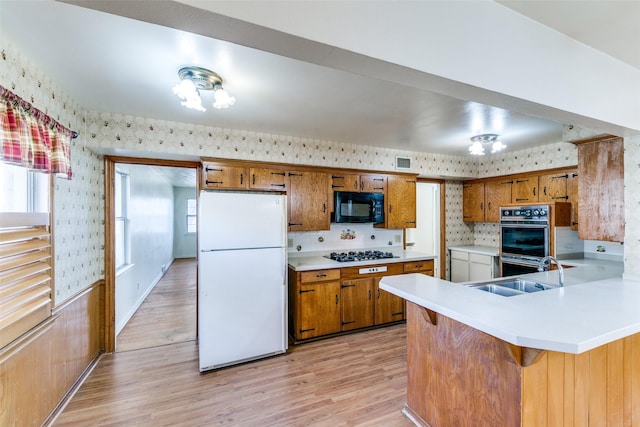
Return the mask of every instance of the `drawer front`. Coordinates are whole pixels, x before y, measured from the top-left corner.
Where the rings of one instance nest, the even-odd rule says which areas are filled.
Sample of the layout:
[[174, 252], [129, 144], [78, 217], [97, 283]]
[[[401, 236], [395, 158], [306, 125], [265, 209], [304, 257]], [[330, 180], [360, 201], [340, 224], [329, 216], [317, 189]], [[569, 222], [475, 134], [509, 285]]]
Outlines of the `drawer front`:
[[340, 269], [328, 269], [324, 270], [320, 270], [308, 271], [301, 272], [301, 277], [300, 279], [301, 283], [317, 282], [321, 281], [338, 280], [340, 279]]
[[[342, 268], [342, 279], [354, 279], [370, 277], [380, 277], [384, 276], [402, 274], [403, 270], [402, 263], [393, 263], [389, 264], [381, 264], [350, 267]], [[366, 270], [370, 269], [375, 270], [370, 272]], [[380, 271], [385, 269], [386, 267], [386, 271]]]
[[492, 264], [492, 258], [491, 256], [472, 253], [470, 254], [469, 255], [469, 261], [474, 263], [490, 265]]
[[468, 252], [458, 251], [451, 251], [451, 258], [453, 259], [457, 259], [467, 261], [469, 260], [469, 254]]
[[417, 261], [404, 263], [404, 273], [418, 272], [423, 271], [433, 270], [434, 266], [434, 260], [426, 260], [424, 261]]

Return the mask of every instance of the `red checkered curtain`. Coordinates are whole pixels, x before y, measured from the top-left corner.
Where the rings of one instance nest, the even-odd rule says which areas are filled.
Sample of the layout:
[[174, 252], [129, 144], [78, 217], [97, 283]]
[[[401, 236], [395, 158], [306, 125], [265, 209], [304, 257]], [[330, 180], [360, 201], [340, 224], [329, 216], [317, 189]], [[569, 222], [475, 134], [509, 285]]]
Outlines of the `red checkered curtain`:
[[72, 174], [70, 154], [71, 140], [74, 136], [74, 132], [64, 127], [47, 115], [0, 85], [0, 160], [29, 168], [54, 174], [62, 174], [71, 180]]

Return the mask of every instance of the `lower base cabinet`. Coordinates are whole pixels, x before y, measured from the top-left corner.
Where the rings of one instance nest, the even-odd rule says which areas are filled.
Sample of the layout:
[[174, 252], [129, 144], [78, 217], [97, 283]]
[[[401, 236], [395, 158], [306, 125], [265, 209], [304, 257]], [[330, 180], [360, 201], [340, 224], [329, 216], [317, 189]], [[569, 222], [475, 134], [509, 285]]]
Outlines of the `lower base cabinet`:
[[485, 255], [463, 251], [450, 250], [450, 254], [451, 268], [450, 273], [452, 282], [461, 282], [485, 280], [489, 280], [495, 277], [495, 257], [489, 255]]
[[382, 276], [410, 273], [420, 273], [433, 275], [434, 260], [399, 263], [297, 272], [289, 268], [289, 333], [295, 343], [329, 335], [397, 322], [405, 319], [405, 301], [401, 298], [380, 289], [379, 284]]

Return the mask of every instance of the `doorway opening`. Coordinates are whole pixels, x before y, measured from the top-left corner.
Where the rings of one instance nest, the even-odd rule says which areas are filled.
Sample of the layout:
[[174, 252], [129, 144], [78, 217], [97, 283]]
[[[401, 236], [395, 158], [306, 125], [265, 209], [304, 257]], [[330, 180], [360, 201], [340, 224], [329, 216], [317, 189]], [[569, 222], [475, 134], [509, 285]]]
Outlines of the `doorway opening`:
[[[436, 255], [441, 261], [443, 258], [443, 250], [441, 242], [443, 237], [444, 217], [442, 214], [443, 200], [443, 186], [441, 182], [434, 182], [423, 180], [418, 180], [416, 187], [416, 228], [406, 229], [405, 237], [407, 250]], [[442, 267], [442, 262], [434, 262], [434, 277], [441, 277]]]
[[197, 281], [196, 222], [199, 163], [111, 157], [105, 157], [106, 205], [106, 226], [105, 249], [106, 253], [105, 290], [105, 351], [120, 352], [195, 340], [197, 336]]

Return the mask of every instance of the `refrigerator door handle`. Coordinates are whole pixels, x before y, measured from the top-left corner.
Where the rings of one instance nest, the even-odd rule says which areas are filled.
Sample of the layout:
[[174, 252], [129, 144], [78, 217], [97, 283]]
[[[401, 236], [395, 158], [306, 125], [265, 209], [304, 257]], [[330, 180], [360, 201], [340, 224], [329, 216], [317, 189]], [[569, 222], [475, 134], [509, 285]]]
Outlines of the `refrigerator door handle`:
[[207, 252], [218, 252], [222, 251], [226, 252], [231, 251], [255, 250], [267, 249], [271, 249], [282, 248], [279, 246], [270, 246], [268, 247], [253, 247], [241, 248], [209, 249], [200, 249], [200, 252], [206, 253]]

